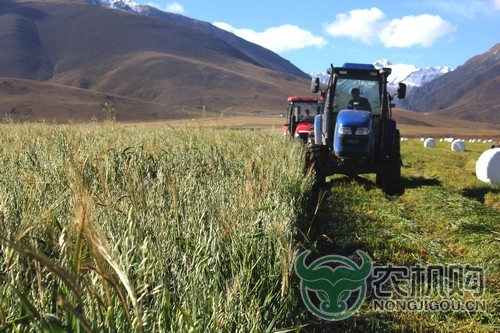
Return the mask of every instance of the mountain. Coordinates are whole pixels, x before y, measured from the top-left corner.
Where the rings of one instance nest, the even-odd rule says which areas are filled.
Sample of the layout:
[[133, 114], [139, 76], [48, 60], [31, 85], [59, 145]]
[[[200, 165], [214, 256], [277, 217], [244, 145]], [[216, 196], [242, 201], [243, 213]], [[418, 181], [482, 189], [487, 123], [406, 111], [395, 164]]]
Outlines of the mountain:
[[419, 68], [414, 65], [400, 64], [393, 64], [386, 59], [376, 61], [373, 65], [377, 68], [391, 68], [392, 72], [388, 79], [389, 79], [389, 85], [396, 87], [400, 82], [404, 82], [410, 87], [420, 87], [442, 75], [453, 71], [448, 67], [442, 66]]
[[[308, 93], [309, 81], [304, 73], [279, 56], [265, 57], [269, 51], [257, 45], [242, 41], [232, 34], [233, 45], [219, 35], [229, 34], [216, 28], [200, 29], [206, 24], [178, 16], [161, 18], [137, 14], [90, 4], [83, 0], [61, 0], [27, 1], [0, 1], [0, 40], [2, 44], [0, 55], [0, 113], [27, 120], [88, 120], [94, 115], [101, 113], [100, 107], [106, 103], [116, 105], [119, 120], [149, 120], [191, 116], [202, 111], [236, 110], [246, 112], [280, 113], [285, 106], [287, 96]], [[84, 100], [82, 96], [92, 96], [95, 100]], [[262, 61], [259, 57], [266, 58], [268, 62]]]
[[[21, 120], [38, 121], [87, 121], [95, 117], [99, 119], [105, 117], [102, 109], [106, 104], [116, 108], [118, 121], [147, 121], [178, 118], [193, 118], [203, 114], [281, 114], [285, 109], [287, 95], [309, 95], [309, 76], [288, 61], [270, 51], [205, 22], [174, 14], [162, 12], [152, 7], [138, 5], [131, 1], [89, 0], [0, 0], [0, 101], [0, 114]], [[498, 124], [499, 89], [498, 70], [498, 45], [488, 52], [474, 58], [453, 71], [443, 67], [419, 69], [412, 65], [392, 64], [386, 60], [375, 61], [375, 66], [388, 66], [393, 67], [392, 82], [405, 81], [409, 87], [405, 104], [410, 109], [427, 113], [435, 112], [453, 117]]]
[[133, 1], [123, 0], [118, 1], [112, 0], [87, 0], [88, 3], [121, 10], [146, 16], [160, 19], [192, 27], [209, 34], [214, 35], [250, 57], [256, 63], [263, 67], [304, 78], [310, 79], [310, 76], [302, 71], [287, 60], [284, 59], [275, 53], [267, 49], [250, 42], [215, 26], [210, 23], [186, 17], [182, 15], [165, 12], [150, 6], [137, 4]]
[[409, 109], [418, 112], [432, 112], [436, 114], [445, 115], [473, 121], [486, 121], [495, 124], [500, 124], [500, 42], [483, 54], [475, 56], [454, 70], [441, 76], [422, 86], [415, 89], [411, 92]]
[[125, 0], [81, 0], [79, 1], [85, 2], [91, 4], [103, 6], [115, 9], [117, 9], [129, 12], [138, 13], [140, 14], [144, 7], [150, 7], [148, 6], [140, 5], [134, 2], [135, 1]]
[[140, 12], [140, 10], [141, 6], [132, 1], [126, 0], [87, 0], [86, 2], [90, 4], [99, 5], [122, 10], [130, 12]]

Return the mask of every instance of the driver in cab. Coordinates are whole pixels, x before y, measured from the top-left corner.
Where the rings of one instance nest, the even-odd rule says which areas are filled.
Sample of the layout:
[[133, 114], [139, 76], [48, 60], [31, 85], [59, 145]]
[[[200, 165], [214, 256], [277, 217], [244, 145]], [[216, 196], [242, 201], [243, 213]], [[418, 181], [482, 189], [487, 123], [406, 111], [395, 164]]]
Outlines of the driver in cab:
[[371, 106], [368, 100], [369, 99], [364, 98], [360, 96], [360, 89], [358, 88], [353, 88], [351, 91], [352, 98], [348, 103], [348, 104], [347, 108], [350, 109], [361, 110], [372, 111]]

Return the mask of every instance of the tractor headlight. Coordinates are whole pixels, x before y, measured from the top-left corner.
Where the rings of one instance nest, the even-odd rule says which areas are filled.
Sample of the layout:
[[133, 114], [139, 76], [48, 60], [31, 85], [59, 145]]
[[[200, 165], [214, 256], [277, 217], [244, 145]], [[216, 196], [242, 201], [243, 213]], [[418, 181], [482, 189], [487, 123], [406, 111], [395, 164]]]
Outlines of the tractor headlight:
[[341, 127], [343, 126], [339, 127], [338, 132], [339, 134], [346, 135], [352, 135], [352, 131], [350, 127]]
[[360, 127], [356, 129], [356, 133], [354, 134], [359, 135], [367, 135], [371, 132], [370, 131], [368, 127]]

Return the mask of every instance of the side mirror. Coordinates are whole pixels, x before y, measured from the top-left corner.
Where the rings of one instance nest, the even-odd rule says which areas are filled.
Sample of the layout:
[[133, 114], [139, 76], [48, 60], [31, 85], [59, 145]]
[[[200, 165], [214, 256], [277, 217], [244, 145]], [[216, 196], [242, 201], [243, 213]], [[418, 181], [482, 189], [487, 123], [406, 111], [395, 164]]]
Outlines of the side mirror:
[[404, 99], [406, 95], [406, 84], [402, 83], [399, 83], [398, 89], [397, 92], [398, 99]]
[[320, 89], [320, 81], [318, 77], [311, 79], [311, 92], [314, 93], [318, 93]]

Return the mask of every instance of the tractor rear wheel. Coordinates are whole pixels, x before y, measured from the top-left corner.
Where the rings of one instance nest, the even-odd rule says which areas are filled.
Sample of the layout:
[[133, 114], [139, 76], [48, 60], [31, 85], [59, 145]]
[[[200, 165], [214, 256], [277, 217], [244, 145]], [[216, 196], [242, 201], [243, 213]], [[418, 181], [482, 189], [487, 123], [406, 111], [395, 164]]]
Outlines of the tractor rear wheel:
[[400, 151], [400, 134], [399, 130], [396, 130], [395, 138], [393, 144], [388, 147], [386, 152], [382, 170], [379, 171], [376, 175], [376, 182], [377, 186], [381, 188], [387, 195], [398, 195], [402, 194], [403, 190], [401, 182], [401, 167], [402, 163]]

